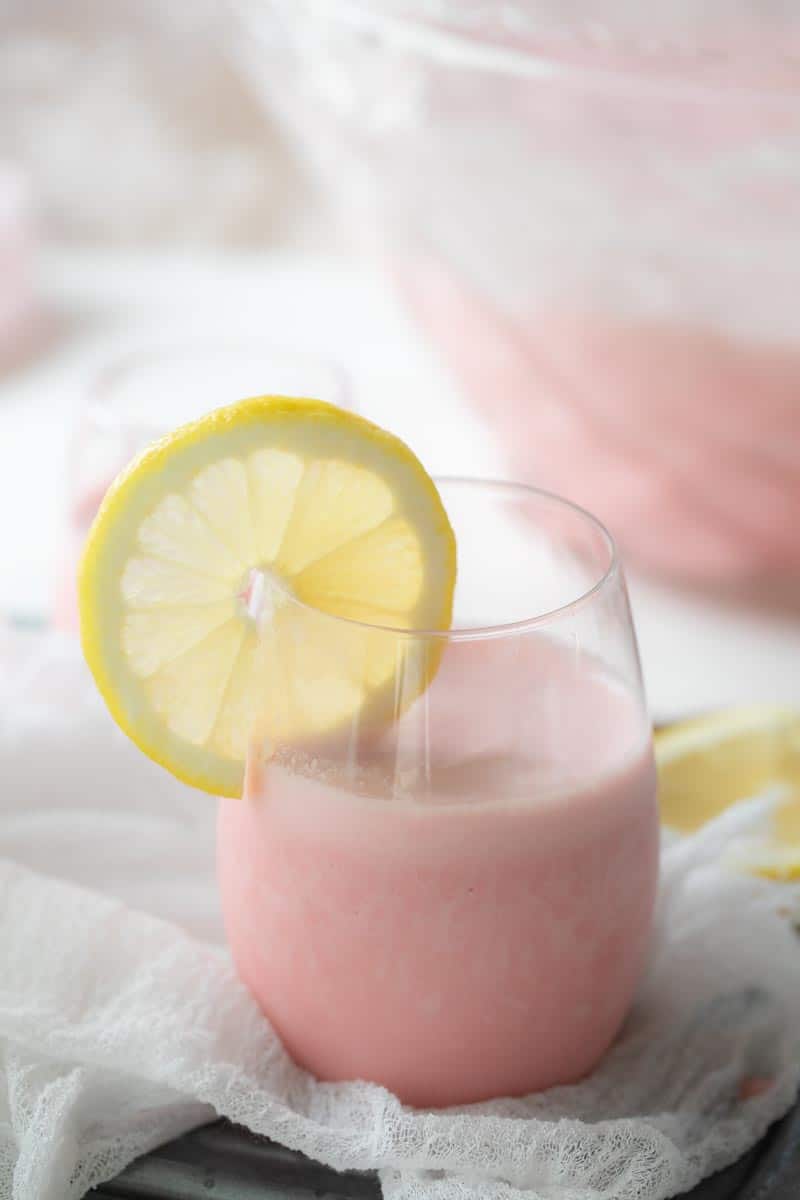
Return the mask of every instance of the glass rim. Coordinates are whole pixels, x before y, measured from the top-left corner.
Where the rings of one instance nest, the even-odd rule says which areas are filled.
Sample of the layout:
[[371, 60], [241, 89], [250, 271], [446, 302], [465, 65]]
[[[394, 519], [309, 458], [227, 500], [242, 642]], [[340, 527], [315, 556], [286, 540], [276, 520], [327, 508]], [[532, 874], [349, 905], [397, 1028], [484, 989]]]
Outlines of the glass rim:
[[[435, 16], [406, 11], [376, 12], [361, 0], [338, 0], [332, 19], [355, 28], [383, 31], [403, 42], [407, 48], [435, 57], [441, 55], [452, 64], [454, 53], [463, 56], [463, 65], [554, 83], [586, 85], [690, 98], [703, 97], [721, 103], [733, 98], [752, 97], [788, 102], [792, 107], [800, 107], [800, 97], [792, 86], [776, 79], [757, 82], [724, 72], [741, 61], [747, 67], [754, 62], [771, 68], [781, 64], [789, 66], [800, 83], [797, 57], [775, 51], [755, 59], [743, 59], [727, 48], [704, 40], [692, 45], [677, 40], [662, 39], [662, 45], [677, 52], [674, 62], [641, 41], [621, 37], [598, 43], [598, 47], [638, 52], [625, 64], [600, 60], [593, 46], [587, 62], [576, 62], [543, 49], [516, 46], [501, 37], [493, 37], [482, 30], [472, 35], [468, 29], [443, 25]], [[680, 73], [688, 65], [721, 73], [691, 76]], [[325, 0], [309, 0], [313, 9], [325, 8], [327, 18], [332, 17]]]
[[478, 489], [489, 488], [538, 498], [552, 503], [558, 508], [573, 513], [600, 535], [608, 552], [608, 563], [591, 586], [569, 601], [552, 609], [513, 621], [476, 626], [439, 629], [397, 627], [366, 622], [329, 613], [296, 597], [293, 593], [277, 584], [290, 603], [303, 610], [330, 621], [344, 625], [391, 635], [398, 638], [439, 640], [450, 642], [472, 642], [519, 635], [552, 623], [569, 613], [582, 608], [613, 582], [619, 573], [620, 561], [615, 539], [600, 519], [580, 505], [554, 492], [516, 481], [470, 476], [433, 475], [437, 488], [453, 486]]
[[[350, 374], [340, 361], [325, 354], [283, 344], [263, 342], [257, 335], [232, 336], [217, 339], [189, 335], [169, 340], [137, 343], [106, 357], [94, 370], [83, 410], [85, 418], [101, 427], [137, 428], [148, 431], [161, 431], [162, 426], [157, 422], [137, 417], [135, 409], [123, 407], [121, 413], [109, 397], [109, 390], [129, 372], [188, 355], [210, 358], [219, 355], [246, 353], [285, 364], [308, 365], [328, 372], [336, 382], [337, 398], [334, 402], [347, 409], [353, 408], [353, 392]], [[248, 397], [233, 396], [230, 403]]]

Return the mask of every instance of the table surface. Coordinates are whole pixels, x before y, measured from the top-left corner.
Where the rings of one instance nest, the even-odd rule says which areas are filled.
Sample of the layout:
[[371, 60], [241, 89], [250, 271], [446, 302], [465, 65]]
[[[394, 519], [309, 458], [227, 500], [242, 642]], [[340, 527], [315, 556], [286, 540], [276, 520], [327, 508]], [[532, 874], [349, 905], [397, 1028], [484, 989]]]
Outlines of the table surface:
[[[0, 614], [46, 612], [58, 557], [69, 438], [93, 372], [119, 350], [180, 337], [217, 338], [255, 335], [268, 343], [335, 356], [351, 371], [360, 408], [410, 441], [430, 469], [443, 473], [503, 474], [502, 463], [485, 432], [462, 403], [443, 367], [424, 343], [380, 276], [339, 257], [289, 250], [255, 254], [169, 252], [129, 253], [54, 249], [42, 257], [39, 287], [50, 319], [48, 340], [26, 365], [0, 376], [0, 512], [24, 514], [24, 519], [3, 522], [3, 554], [0, 558]], [[774, 700], [800, 705], [800, 619], [736, 609], [630, 576], [632, 596], [650, 705], [657, 720], [727, 704]]]
[[[309, 1161], [302, 1156], [222, 1121], [191, 1133], [138, 1160], [113, 1181], [90, 1193], [91, 1200], [202, 1200], [210, 1196], [218, 1200], [380, 1200], [380, 1189], [374, 1174], [339, 1174]], [[704, 1181], [687, 1196], [685, 1200], [796, 1200], [800, 1192], [800, 1105], [771, 1129], [761, 1143], [735, 1164]]]

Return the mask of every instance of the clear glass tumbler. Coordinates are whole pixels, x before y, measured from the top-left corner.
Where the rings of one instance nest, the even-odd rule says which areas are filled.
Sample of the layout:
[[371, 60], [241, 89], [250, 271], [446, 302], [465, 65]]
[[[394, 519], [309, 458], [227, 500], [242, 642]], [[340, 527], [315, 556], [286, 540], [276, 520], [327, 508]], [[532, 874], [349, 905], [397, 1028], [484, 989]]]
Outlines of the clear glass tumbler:
[[248, 396], [276, 394], [312, 396], [349, 409], [353, 405], [348, 373], [337, 362], [302, 352], [273, 347], [255, 338], [240, 340], [191, 340], [141, 348], [119, 357], [99, 372], [90, 388], [73, 443], [65, 543], [56, 584], [52, 615], [55, 626], [70, 631], [78, 628], [75, 582], [76, 567], [87, 532], [106, 490], [123, 467], [145, 447], [173, 429], [216, 408]]
[[[582, 1077], [609, 1047], [631, 1003], [646, 954], [657, 879], [656, 781], [637, 651], [622, 571], [609, 534], [590, 514], [548, 493], [509, 484], [450, 479], [439, 486], [458, 539], [459, 566], [454, 625], [450, 630], [393, 629], [334, 618], [277, 592], [268, 608], [273, 647], [264, 666], [294, 683], [265, 688], [269, 706], [252, 737], [244, 798], [219, 802], [218, 866], [226, 929], [239, 972], [296, 1060], [323, 1080], [374, 1079], [414, 1106], [440, 1106], [529, 1092]], [[353, 688], [352, 718], [326, 728], [331, 696], [339, 713]], [[303, 705], [303, 741], [292, 737], [298, 703]]]

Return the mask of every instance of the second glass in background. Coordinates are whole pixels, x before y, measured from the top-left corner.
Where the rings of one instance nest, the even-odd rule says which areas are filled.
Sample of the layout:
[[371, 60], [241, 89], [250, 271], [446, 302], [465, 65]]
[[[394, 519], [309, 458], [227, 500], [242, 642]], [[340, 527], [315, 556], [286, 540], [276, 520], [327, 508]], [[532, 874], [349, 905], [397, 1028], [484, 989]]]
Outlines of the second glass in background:
[[71, 631], [78, 629], [75, 575], [85, 536], [109, 485], [124, 467], [149, 444], [178, 427], [214, 409], [247, 397], [266, 394], [308, 396], [348, 408], [353, 407], [349, 376], [341, 365], [324, 357], [272, 346], [254, 339], [189, 340], [144, 347], [119, 356], [99, 372], [91, 384], [72, 446], [63, 555], [60, 561], [51, 615], [56, 627]]

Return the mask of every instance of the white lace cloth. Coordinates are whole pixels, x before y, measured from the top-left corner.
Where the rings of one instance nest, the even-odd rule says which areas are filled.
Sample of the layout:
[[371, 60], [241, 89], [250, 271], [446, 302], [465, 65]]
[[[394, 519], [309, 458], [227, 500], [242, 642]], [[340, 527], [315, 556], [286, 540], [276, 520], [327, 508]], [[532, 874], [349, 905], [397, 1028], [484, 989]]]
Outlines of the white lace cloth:
[[219, 936], [213, 880], [213, 812], [206, 800], [174, 785], [113, 733], [71, 641], [25, 635], [0, 644], [0, 1041], [0, 1197], [16, 1200], [73, 1200], [152, 1146], [220, 1113], [339, 1168], [378, 1167], [387, 1200], [656, 1200], [676, 1193], [738, 1157], [792, 1101], [800, 1075], [800, 949], [785, 911], [787, 891], [728, 871], [717, 861], [721, 845], [762, 821], [764, 804], [756, 801], [664, 851], [659, 915], [649, 972], [623, 1036], [595, 1074], [583, 1083], [521, 1100], [499, 1100], [467, 1110], [427, 1113], [404, 1109], [392, 1095], [370, 1084], [320, 1085], [293, 1065], [233, 972]]

